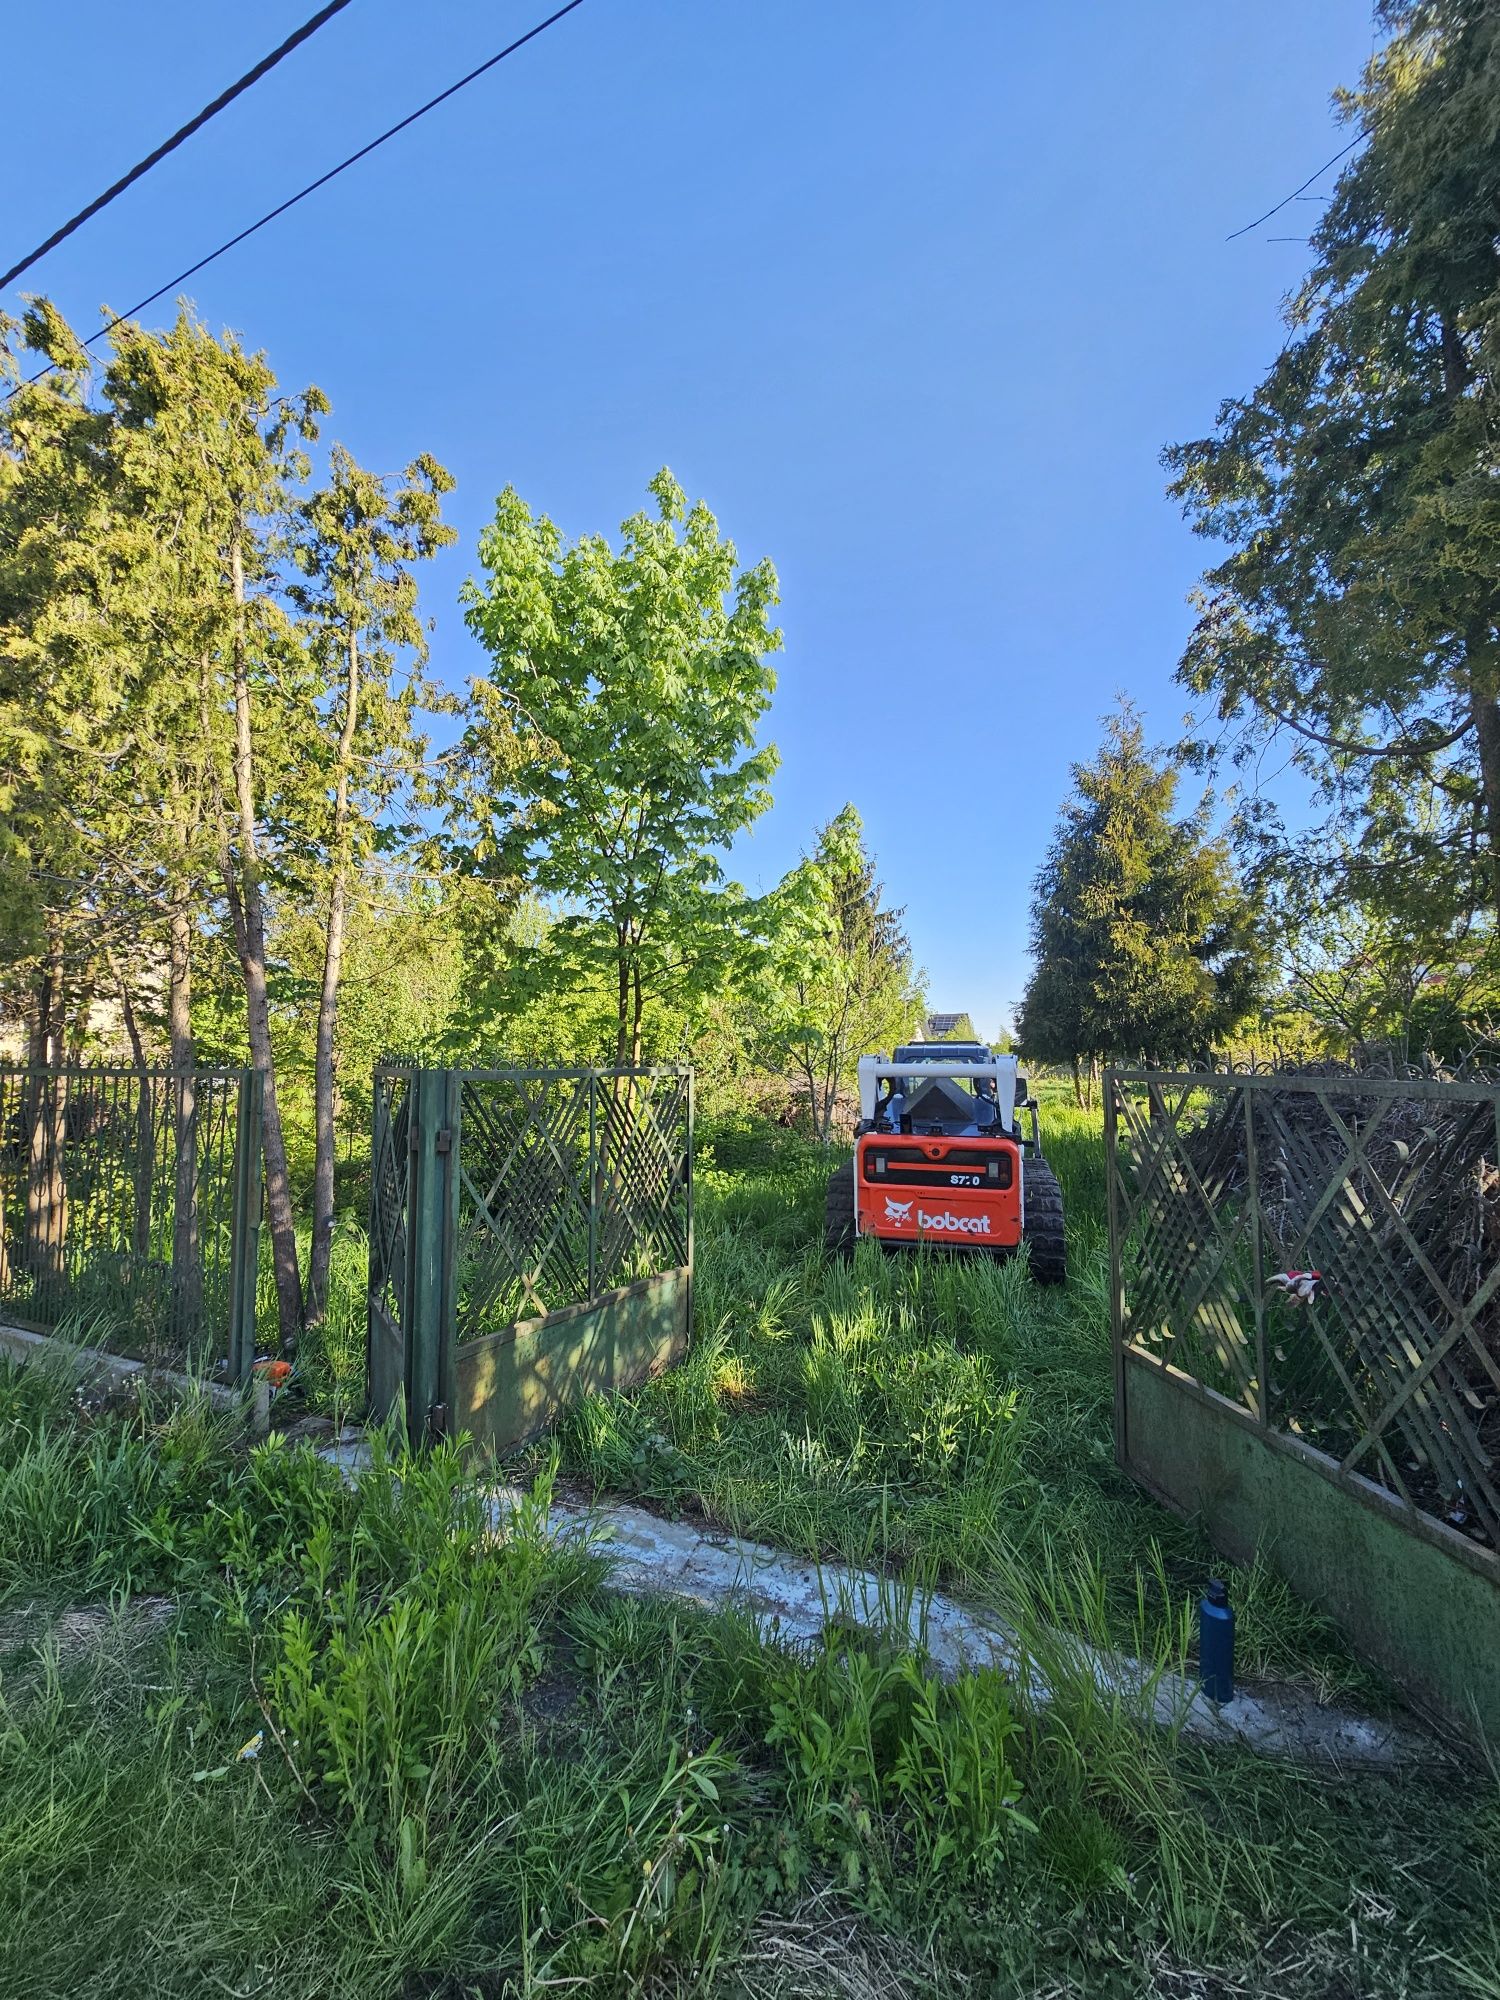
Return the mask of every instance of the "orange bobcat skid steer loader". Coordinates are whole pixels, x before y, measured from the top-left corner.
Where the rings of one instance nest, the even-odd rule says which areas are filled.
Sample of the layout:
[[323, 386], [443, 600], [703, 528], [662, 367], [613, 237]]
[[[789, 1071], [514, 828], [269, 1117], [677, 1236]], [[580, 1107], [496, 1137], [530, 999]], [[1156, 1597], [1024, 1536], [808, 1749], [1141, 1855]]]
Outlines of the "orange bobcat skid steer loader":
[[[852, 1164], [835, 1170], [828, 1184], [825, 1241], [830, 1252], [847, 1253], [862, 1236], [890, 1245], [932, 1244], [967, 1252], [1008, 1255], [1027, 1244], [1032, 1277], [1045, 1285], [1065, 1282], [1064, 1221], [1060, 1186], [1041, 1154], [1036, 1102], [1028, 1096], [1014, 1056], [998, 1055], [978, 1043], [929, 1042], [898, 1047], [892, 1058], [866, 1057], [859, 1061], [860, 1111]], [[1029, 1114], [1029, 1131], [1021, 1132], [1020, 1114]]]

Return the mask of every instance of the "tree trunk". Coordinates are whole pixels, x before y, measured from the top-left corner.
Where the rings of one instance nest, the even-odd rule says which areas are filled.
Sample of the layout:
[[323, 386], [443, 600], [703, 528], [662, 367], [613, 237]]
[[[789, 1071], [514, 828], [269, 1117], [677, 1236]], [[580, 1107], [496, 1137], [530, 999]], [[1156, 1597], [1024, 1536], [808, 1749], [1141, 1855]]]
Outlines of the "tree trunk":
[[1076, 1106], [1081, 1110], [1085, 1108], [1085, 1101], [1082, 1066], [1079, 1057], [1075, 1054], [1071, 1059], [1072, 1080]]
[[805, 1085], [809, 1114], [809, 1132], [811, 1137], [816, 1139], [819, 1128], [819, 1112], [817, 1080], [812, 1058], [808, 1054], [799, 1064]]
[[191, 1022], [191, 967], [192, 921], [186, 886], [176, 885], [169, 896], [169, 934], [168, 1022], [173, 1141], [173, 1223], [171, 1264], [176, 1330], [186, 1336], [196, 1329], [201, 1318], [202, 1284], [198, 1218], [196, 1055]]
[[615, 1059], [616, 1071], [626, 1067], [629, 1027], [630, 962], [627, 953], [627, 934], [623, 926], [617, 926], [617, 1029]]
[[330, 885], [324, 957], [315, 1040], [315, 1154], [311, 1243], [306, 1315], [309, 1323], [320, 1323], [325, 1316], [334, 1219], [335, 1177], [334, 1074], [338, 994], [345, 937], [345, 887], [341, 868]]
[[630, 1069], [637, 1069], [641, 1066], [642, 1050], [643, 996], [639, 961], [632, 967], [632, 1004], [630, 1050]]
[[67, 1078], [55, 1073], [43, 1080], [38, 1113], [32, 1125], [29, 1157], [27, 1225], [28, 1269], [39, 1290], [59, 1291], [66, 1279], [67, 1192], [64, 1165]]
[[309, 1323], [320, 1323], [325, 1316], [334, 1218], [335, 1174], [335, 1134], [334, 1111], [336, 1026], [346, 927], [346, 878], [348, 866], [349, 776], [358, 718], [360, 663], [356, 633], [351, 625], [346, 641], [345, 711], [339, 739], [333, 835], [333, 858], [315, 1045], [315, 1159], [311, 1243], [306, 1316]]
[[816, 1136], [825, 1148], [831, 1143], [832, 1125], [837, 1102], [839, 1073], [836, 1054], [824, 1071], [820, 1092], [821, 1101]]
[[73, 1067], [81, 1067], [84, 1061], [87, 1035], [93, 1007], [96, 985], [96, 977], [92, 965], [84, 982], [76, 994], [72, 1008], [71, 1047], [63, 1034], [59, 1034], [59, 1061]]
[[1475, 724], [1487, 847], [1490, 867], [1493, 907], [1500, 917], [1500, 703], [1488, 692], [1474, 684], [1470, 694], [1471, 712]]
[[237, 530], [229, 548], [236, 616], [233, 659], [235, 718], [234, 778], [238, 824], [239, 855], [223, 855], [225, 885], [245, 987], [248, 1037], [253, 1065], [263, 1071], [263, 1143], [267, 1213], [272, 1245], [280, 1334], [283, 1344], [294, 1341], [302, 1327], [303, 1307], [299, 1263], [282, 1125], [276, 1091], [266, 972], [265, 907], [256, 833], [251, 705], [244, 627], [245, 598], [241, 539]]
[[127, 981], [111, 950], [106, 946], [106, 960], [119, 994], [123, 1023], [130, 1046], [137, 1087], [135, 1156], [133, 1180], [131, 1254], [138, 1267], [146, 1262], [151, 1252], [155, 1153], [155, 1104], [142, 1036]]
[[[30, 1160], [36, 1123], [39, 1117], [51, 1011], [50, 973], [44, 972], [28, 1024], [26, 1066], [18, 1093], [16, 1146], [18, 1167], [24, 1156], [27, 1171], [17, 1244], [17, 1263], [22, 1272], [30, 1268], [34, 1222], [30, 1172]], [[0, 1248], [0, 1261], [7, 1290], [12, 1279], [12, 1262], [8, 1248]], [[0, 1226], [8, 1220], [8, 1200], [6, 1214], [0, 1217]]]
[[[43, 1074], [32, 1079], [28, 1092], [28, 1176], [23, 1263], [39, 1288], [60, 1288], [66, 1274], [67, 1195], [64, 1162], [66, 1078]], [[39, 997], [37, 1021], [33, 1044], [35, 1066], [42, 1071], [56, 1071], [65, 1060], [65, 975], [60, 938], [54, 937]]]

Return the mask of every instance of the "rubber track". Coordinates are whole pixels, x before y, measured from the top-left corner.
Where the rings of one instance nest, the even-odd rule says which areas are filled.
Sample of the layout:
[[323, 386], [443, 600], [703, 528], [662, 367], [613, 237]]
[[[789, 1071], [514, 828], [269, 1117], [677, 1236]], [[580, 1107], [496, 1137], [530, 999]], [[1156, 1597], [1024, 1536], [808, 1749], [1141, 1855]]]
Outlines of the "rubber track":
[[1041, 1285], [1058, 1285], [1066, 1282], [1066, 1263], [1064, 1217], [1061, 1188], [1054, 1172], [1045, 1162], [1039, 1160], [1027, 1165], [1025, 1175], [1025, 1240], [1029, 1246], [1029, 1260], [1032, 1277]]

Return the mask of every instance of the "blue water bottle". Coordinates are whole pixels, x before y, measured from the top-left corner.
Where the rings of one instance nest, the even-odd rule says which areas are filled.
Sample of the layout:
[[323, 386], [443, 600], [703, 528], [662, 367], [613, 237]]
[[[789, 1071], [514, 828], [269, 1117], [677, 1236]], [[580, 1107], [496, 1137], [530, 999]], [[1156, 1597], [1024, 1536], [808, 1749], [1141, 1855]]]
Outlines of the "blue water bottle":
[[1209, 1581], [1200, 1605], [1199, 1650], [1199, 1670], [1203, 1694], [1216, 1703], [1228, 1702], [1234, 1696], [1234, 1650], [1235, 1614], [1229, 1603], [1226, 1585], [1217, 1579]]

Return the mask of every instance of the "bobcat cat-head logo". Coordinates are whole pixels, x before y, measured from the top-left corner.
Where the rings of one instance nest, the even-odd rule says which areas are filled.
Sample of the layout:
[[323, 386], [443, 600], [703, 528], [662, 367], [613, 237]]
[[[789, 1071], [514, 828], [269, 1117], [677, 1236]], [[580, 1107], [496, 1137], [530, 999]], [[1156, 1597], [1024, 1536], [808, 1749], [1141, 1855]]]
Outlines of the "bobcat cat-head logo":
[[885, 1205], [886, 1214], [885, 1218], [888, 1222], [899, 1224], [906, 1222], [913, 1204], [911, 1200], [900, 1202], [887, 1197]]

